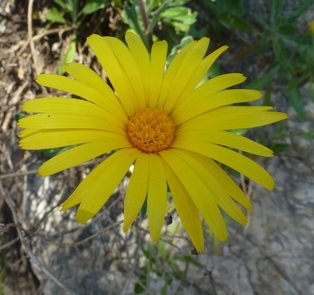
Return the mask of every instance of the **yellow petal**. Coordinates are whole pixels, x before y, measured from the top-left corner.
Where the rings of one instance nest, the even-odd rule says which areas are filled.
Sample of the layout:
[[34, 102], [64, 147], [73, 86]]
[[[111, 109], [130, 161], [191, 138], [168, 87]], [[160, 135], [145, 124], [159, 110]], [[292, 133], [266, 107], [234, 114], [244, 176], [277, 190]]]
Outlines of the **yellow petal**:
[[148, 186], [147, 207], [149, 226], [151, 237], [154, 242], [158, 240], [160, 235], [161, 229], [163, 224], [166, 211], [167, 201], [167, 187], [166, 178], [165, 174], [164, 167], [160, 158], [157, 154], [149, 153], [149, 173], [148, 180], [149, 178]]
[[[186, 88], [192, 90], [196, 86], [193, 79], [190, 83], [191, 78], [198, 67], [200, 65], [209, 45], [209, 39], [204, 37], [194, 44], [186, 54], [184, 58], [176, 70], [176, 73], [174, 77], [168, 76], [166, 74], [163, 86], [166, 90], [169, 83], [170, 87], [168, 91], [163, 92], [163, 88], [158, 103], [159, 107], [164, 106], [165, 111], [169, 112], [175, 104]], [[172, 78], [172, 80], [168, 82], [167, 78]]]
[[244, 214], [234, 202], [228, 194], [221, 188], [220, 183], [216, 181], [215, 177], [211, 174], [211, 166], [207, 165], [207, 161], [201, 158], [199, 158], [193, 153], [185, 151], [176, 150], [176, 154], [184, 161], [189, 165], [190, 169], [192, 169], [204, 183], [210, 193], [208, 197], [213, 199], [219, 207], [225, 211], [228, 215], [238, 222], [243, 225], [247, 224], [247, 220]]
[[183, 128], [187, 130], [197, 130], [205, 127], [209, 129], [224, 130], [228, 130], [257, 127], [274, 123], [288, 118], [287, 114], [276, 112], [269, 112], [268, 110], [274, 109], [271, 107], [264, 107], [242, 106], [232, 106], [228, 107], [221, 107], [208, 112], [183, 123], [177, 127], [178, 129]]
[[127, 44], [131, 54], [133, 57], [137, 65], [141, 75], [141, 80], [142, 80], [145, 92], [146, 99], [148, 98], [149, 90], [148, 91], [149, 86], [150, 74], [150, 60], [148, 52], [145, 46], [141, 40], [137, 35], [130, 31], [127, 31], [125, 37]]
[[167, 180], [171, 191], [175, 206], [180, 218], [183, 225], [190, 237], [198, 253], [202, 252], [204, 248], [204, 241], [202, 224], [200, 218], [197, 207], [192, 200], [182, 183], [169, 167], [168, 164], [165, 164], [165, 171]]
[[125, 135], [125, 130], [124, 130], [110, 122], [104, 120], [94, 116], [80, 114], [48, 113], [38, 114], [26, 117], [18, 121], [18, 125], [22, 128], [36, 129], [40, 126], [41, 129], [92, 129], [103, 130], [115, 133], [122, 135]]
[[253, 101], [258, 99], [263, 96], [260, 91], [243, 89], [235, 89], [231, 90], [227, 90], [216, 93], [209, 96], [204, 94], [199, 98], [194, 100], [190, 99], [184, 104], [181, 104], [180, 108], [178, 107], [174, 112], [172, 116], [176, 124], [180, 124], [194, 117], [196, 117], [207, 112], [216, 108], [222, 106], [235, 103], [239, 103]]
[[176, 140], [172, 143], [172, 147], [180, 149], [192, 151], [206, 156], [211, 158], [226, 165], [239, 172], [256, 182], [262, 186], [270, 190], [274, 189], [274, 182], [272, 178], [268, 172], [260, 166], [253, 161], [246, 157], [227, 148], [223, 147], [213, 144], [205, 142], [201, 142], [183, 141]]
[[[230, 87], [242, 83], [247, 79], [241, 74], [235, 73], [220, 75], [209, 80], [204, 83], [186, 96], [179, 100], [177, 104], [175, 109], [171, 113], [179, 112], [183, 110], [187, 104], [195, 103], [202, 99], [211, 97], [215, 93]], [[203, 62], [211, 56], [212, 54], [203, 60]]]
[[38, 128], [36, 129], [29, 129], [23, 130], [19, 133], [19, 137], [21, 138], [26, 137], [31, 135], [42, 131], [42, 130]]
[[147, 195], [148, 186], [149, 164], [149, 155], [144, 153], [140, 153], [134, 165], [134, 170], [130, 179], [127, 190], [124, 203], [124, 225], [123, 229], [125, 233], [126, 232], [138, 214], [142, 207], [144, 202]]
[[219, 209], [216, 203], [210, 196], [208, 189], [196, 173], [191, 169], [190, 169], [189, 165], [176, 155], [176, 149], [168, 149], [160, 152], [160, 156], [163, 158], [185, 187], [198, 209], [213, 232], [221, 241], [225, 241], [227, 238], [227, 232], [226, 227]]
[[[181, 103], [186, 101], [186, 100], [192, 93], [192, 92], [197, 86], [208, 71], [208, 70], [215, 61], [228, 47], [226, 46], [222, 46], [202, 60], [198, 67], [195, 70], [193, 74], [190, 79], [186, 85], [182, 85], [183, 89], [182, 94], [177, 100], [175, 107], [174, 107], [170, 110], [170, 114], [175, 111], [177, 107], [181, 105]], [[208, 93], [210, 94], [218, 91], [218, 90], [213, 92], [209, 91], [202, 93]], [[222, 87], [224, 88], [218, 89], [220, 90], [225, 88], [227, 87]], [[212, 78], [215, 79], [217, 78]]]
[[[41, 85], [65, 91], [86, 99], [97, 104], [124, 122], [127, 123], [128, 120], [124, 111], [122, 107], [117, 107], [112, 101], [112, 99], [108, 99], [104, 94], [98, 91], [98, 90], [79, 81], [63, 76], [51, 74], [42, 74], [37, 77], [36, 82]], [[111, 95], [114, 95], [113, 91]]]
[[95, 89], [101, 93], [106, 97], [106, 100], [110, 100], [110, 104], [114, 105], [118, 110], [119, 108], [122, 112], [124, 110], [123, 109], [116, 96], [113, 92], [111, 88], [109, 86], [96, 72], [84, 65], [77, 63], [68, 63], [65, 68], [67, 73], [69, 74], [75, 79]]
[[152, 47], [151, 52], [151, 60], [149, 88], [149, 101], [148, 103], [150, 108], [155, 108], [157, 103], [161, 88], [163, 80], [167, 55], [168, 45], [166, 41], [162, 41], [158, 42], [155, 42]]
[[80, 184], [72, 194], [67, 201], [65, 201], [62, 205], [61, 211], [66, 210], [80, 203], [76, 218], [77, 222], [84, 223], [95, 215], [107, 201], [121, 180], [122, 180], [129, 168], [136, 159], [140, 152], [139, 149], [129, 148], [119, 150], [109, 157], [91, 172]]
[[[114, 50], [118, 50], [119, 53], [124, 52], [120, 47], [120, 43], [123, 44], [118, 38], [116, 41], [119, 45], [109, 41], [109, 39], [98, 35], [94, 34], [87, 38], [88, 43], [96, 55], [99, 61], [106, 72], [123, 106], [129, 117], [133, 116], [137, 110], [138, 110], [139, 106], [133, 87], [130, 82], [129, 77], [129, 73], [126, 72], [124, 66], [120, 62], [115, 54]], [[133, 59], [133, 63], [128, 62], [127, 66], [128, 70], [133, 65], [136, 77], [138, 77], [139, 73]]]
[[131, 146], [127, 139], [122, 137], [118, 138], [116, 137], [112, 138], [108, 135], [105, 140], [94, 142], [88, 143], [72, 148], [61, 153], [57, 155], [50, 159], [46, 162], [39, 168], [38, 173], [43, 176], [50, 175], [61, 171], [82, 163], [116, 149], [122, 148], [131, 147]]
[[[142, 110], [147, 104], [146, 98], [147, 99], [140, 70], [136, 61], [135, 61], [133, 56], [128, 48], [123, 42], [116, 38], [112, 37], [104, 37], [104, 38], [111, 48], [115, 56], [120, 63], [123, 68], [134, 91], [137, 102]], [[137, 50], [141, 48], [135, 45]], [[143, 61], [146, 56], [143, 57]], [[148, 53], [145, 54], [148, 55]]]
[[176, 133], [176, 140], [193, 141], [200, 141], [204, 142], [213, 143], [220, 145], [226, 146], [253, 154], [268, 157], [273, 157], [273, 151], [264, 146], [253, 141], [249, 139], [234, 133], [226, 131], [218, 130], [206, 130], [202, 129], [193, 131], [191, 131], [181, 128]]
[[24, 149], [37, 150], [55, 148], [64, 147], [84, 143], [103, 140], [114, 137], [119, 138], [119, 139], [124, 137], [118, 134], [100, 130], [70, 129], [63, 129], [61, 130], [44, 130], [38, 131], [21, 139], [20, 142], [20, 147]]
[[204, 165], [206, 168], [216, 180], [216, 181], [225, 192], [241, 205], [248, 210], [251, 210], [252, 204], [244, 193], [239, 187], [223, 169], [214, 161], [209, 158], [199, 154], [194, 153], [194, 157], [198, 159], [200, 162], [204, 161]]
[[123, 129], [125, 127], [125, 123], [109, 112], [95, 104], [90, 102], [78, 99], [59, 97], [49, 97], [45, 98], [39, 98], [25, 102], [23, 105], [23, 110], [27, 112], [31, 112], [64, 113], [89, 115], [97, 117], [103, 120], [109, 121]]
[[165, 100], [168, 96], [169, 91], [172, 86], [172, 85], [177, 74], [178, 70], [184, 59], [187, 54], [191, 48], [196, 45], [196, 41], [193, 41], [186, 46], [174, 57], [166, 71], [165, 75], [164, 75], [159, 95], [156, 106], [158, 108], [162, 108], [164, 105]]

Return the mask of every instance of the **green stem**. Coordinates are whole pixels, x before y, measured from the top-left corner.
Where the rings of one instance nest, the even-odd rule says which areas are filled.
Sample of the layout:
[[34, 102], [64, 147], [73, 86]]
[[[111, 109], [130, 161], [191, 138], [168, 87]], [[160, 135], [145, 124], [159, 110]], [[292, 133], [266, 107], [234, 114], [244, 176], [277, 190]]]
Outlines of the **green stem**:
[[152, 38], [152, 33], [146, 33], [149, 27], [149, 19], [148, 17], [146, 8], [144, 3], [143, 0], [137, 0], [139, 6], [145, 29], [144, 34], [147, 40], [147, 42], [149, 46], [150, 49], [153, 43]]

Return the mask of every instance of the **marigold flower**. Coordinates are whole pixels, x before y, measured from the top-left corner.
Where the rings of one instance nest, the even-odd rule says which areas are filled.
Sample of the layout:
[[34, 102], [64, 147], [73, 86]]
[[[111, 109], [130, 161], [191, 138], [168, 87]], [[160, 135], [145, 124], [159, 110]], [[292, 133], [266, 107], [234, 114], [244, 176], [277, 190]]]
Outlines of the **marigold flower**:
[[38, 98], [25, 103], [22, 108], [28, 112], [40, 113], [19, 120], [19, 124], [22, 128], [20, 146], [24, 149], [34, 150], [74, 146], [46, 161], [37, 171], [43, 176], [50, 175], [113, 151], [110, 155], [87, 176], [63, 204], [61, 211], [79, 205], [76, 217], [77, 222], [84, 223], [93, 217], [106, 202], [132, 165], [134, 169], [126, 192], [124, 208], [124, 232], [128, 229], [138, 214], [146, 198], [150, 234], [153, 241], [158, 241], [166, 212], [168, 186], [171, 192], [179, 216], [197, 251], [201, 252], [205, 248], [200, 214], [220, 241], [227, 240], [227, 231], [220, 209], [244, 226], [248, 221], [235, 201], [250, 211], [252, 205], [240, 188], [216, 162], [222, 163], [238, 171], [269, 190], [274, 189], [274, 181], [266, 171], [252, 160], [232, 149], [267, 157], [274, 156], [271, 150], [253, 141], [229, 131], [234, 129], [255, 127], [273, 123], [287, 118], [286, 113], [270, 112], [273, 108], [266, 106], [230, 106], [230, 104], [249, 102], [259, 99], [262, 95], [259, 91], [242, 89], [225, 89], [243, 82], [246, 78], [241, 74], [235, 73], [218, 76], [198, 86], [211, 65], [228, 47], [224, 46], [205, 57], [209, 43], [208, 37], [190, 43], [176, 56], [166, 70], [167, 41], [154, 42], [150, 55], [141, 41], [133, 32], [126, 32], [126, 45], [116, 38], [93, 35], [88, 38], [88, 42], [107, 74], [113, 86], [114, 92], [104, 80], [88, 67], [77, 63], [66, 64], [66, 72], [74, 78], [50, 74], [39, 75], [36, 81], [40, 84], [74, 94], [84, 99], [57, 97]]

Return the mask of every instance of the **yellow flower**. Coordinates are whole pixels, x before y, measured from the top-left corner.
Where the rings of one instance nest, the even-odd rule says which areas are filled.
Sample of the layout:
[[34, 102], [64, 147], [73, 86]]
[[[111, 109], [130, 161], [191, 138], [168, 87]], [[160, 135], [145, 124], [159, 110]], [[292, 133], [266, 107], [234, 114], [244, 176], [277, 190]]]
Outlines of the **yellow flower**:
[[241, 74], [228, 74], [215, 77], [198, 87], [199, 83], [215, 60], [227, 47], [222, 47], [205, 57], [209, 43], [208, 37], [190, 43], [176, 56], [166, 70], [167, 42], [163, 41], [154, 43], [150, 55], [136, 34], [129, 32], [125, 35], [127, 46], [116, 38], [93, 35], [88, 38], [88, 42], [107, 74], [113, 87], [114, 92], [104, 80], [88, 67], [77, 63], [67, 64], [66, 71], [72, 78], [50, 74], [41, 75], [36, 79], [39, 84], [71, 93], [85, 99], [56, 97], [40, 98], [26, 102], [23, 107], [25, 111], [39, 113], [20, 120], [18, 125], [22, 128], [20, 146], [24, 149], [34, 150], [74, 146], [45, 162], [39, 169], [39, 174], [43, 176], [50, 175], [113, 151], [109, 156], [86, 177], [62, 206], [61, 211], [79, 205], [76, 218], [79, 223], [84, 223], [93, 217], [106, 202], [132, 165], [134, 169], [126, 192], [124, 210], [124, 232], [128, 229], [138, 214], [146, 198], [150, 234], [153, 241], [158, 240], [164, 221], [167, 203], [167, 191], [169, 186], [179, 216], [197, 251], [201, 252], [204, 247], [203, 231], [200, 214], [220, 241], [227, 240], [227, 232], [220, 208], [243, 226], [247, 223], [246, 217], [234, 201], [250, 211], [251, 204], [243, 192], [215, 161], [222, 163], [238, 171], [269, 190], [274, 188], [273, 179], [264, 169], [250, 159], [229, 148], [271, 158], [274, 152], [261, 145], [228, 130], [255, 127], [273, 123], [287, 118], [286, 114], [271, 111], [273, 107], [263, 106], [229, 106], [230, 104], [254, 101], [262, 96], [259, 91], [239, 89], [223, 90], [243, 82], [246, 78]]

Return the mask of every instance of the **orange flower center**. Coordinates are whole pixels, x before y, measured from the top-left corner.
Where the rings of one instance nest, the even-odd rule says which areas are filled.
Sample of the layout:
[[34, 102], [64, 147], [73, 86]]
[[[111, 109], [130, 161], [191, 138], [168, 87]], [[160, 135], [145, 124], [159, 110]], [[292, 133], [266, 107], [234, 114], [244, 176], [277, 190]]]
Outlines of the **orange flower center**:
[[175, 130], [175, 126], [173, 120], [163, 110], [146, 108], [140, 111], [139, 111], [132, 117], [130, 119], [127, 125], [127, 132], [129, 140], [133, 147], [135, 147], [146, 153], [156, 153], [169, 147], [172, 142], [174, 138]]

